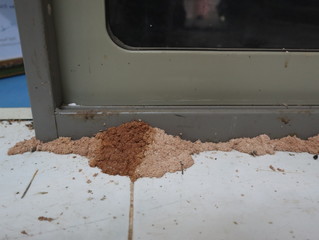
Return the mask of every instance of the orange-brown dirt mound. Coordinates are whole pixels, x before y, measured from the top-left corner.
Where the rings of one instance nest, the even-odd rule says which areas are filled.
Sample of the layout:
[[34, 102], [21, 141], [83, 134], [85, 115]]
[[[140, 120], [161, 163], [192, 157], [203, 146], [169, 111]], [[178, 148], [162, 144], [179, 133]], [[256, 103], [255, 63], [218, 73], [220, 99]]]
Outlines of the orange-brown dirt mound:
[[114, 175], [130, 176], [132, 180], [136, 179], [135, 169], [142, 163], [144, 157], [144, 153], [147, 146], [153, 142], [154, 130], [147, 123], [135, 121], [134, 122], [126, 123], [118, 127], [113, 127], [103, 132], [96, 134], [95, 138], [98, 140], [98, 146], [92, 153], [90, 162], [90, 166], [94, 167], [98, 167], [102, 169], [102, 172]]
[[48, 143], [44, 143], [34, 138], [17, 143], [14, 147], [10, 148], [8, 152], [9, 155], [19, 154], [30, 151], [45, 151], [60, 154], [68, 154], [73, 153], [88, 157], [92, 167], [99, 167], [104, 173], [115, 175], [129, 176], [132, 181], [142, 177], [160, 177], [169, 172], [183, 171], [194, 164], [191, 154], [200, 153], [198, 152], [219, 150], [220, 151], [228, 151], [235, 150], [253, 155], [254, 156], [269, 154], [273, 154], [277, 151], [306, 152], [313, 154], [319, 154], [319, 135], [305, 140], [300, 139], [295, 136], [290, 136], [279, 139], [272, 140], [266, 135], [261, 135], [254, 138], [243, 138], [233, 139], [227, 142], [217, 143], [212, 143], [208, 142], [204, 143], [200, 141], [192, 142], [184, 140], [177, 136], [168, 135], [161, 129], [152, 127], [147, 123], [140, 121], [133, 121], [121, 125], [117, 127], [113, 127], [97, 134], [93, 137], [84, 137], [78, 140], [71, 140], [71, 138], [61, 137]]

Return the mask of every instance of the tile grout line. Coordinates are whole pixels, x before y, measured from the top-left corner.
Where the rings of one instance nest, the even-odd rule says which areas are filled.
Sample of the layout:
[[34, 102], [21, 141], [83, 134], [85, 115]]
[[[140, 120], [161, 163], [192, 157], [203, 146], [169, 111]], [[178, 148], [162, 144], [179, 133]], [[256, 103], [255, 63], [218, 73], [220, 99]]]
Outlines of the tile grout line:
[[134, 212], [134, 182], [131, 181], [130, 184], [130, 201], [129, 218], [129, 225], [128, 236], [128, 240], [132, 240], [133, 238], [133, 228]]

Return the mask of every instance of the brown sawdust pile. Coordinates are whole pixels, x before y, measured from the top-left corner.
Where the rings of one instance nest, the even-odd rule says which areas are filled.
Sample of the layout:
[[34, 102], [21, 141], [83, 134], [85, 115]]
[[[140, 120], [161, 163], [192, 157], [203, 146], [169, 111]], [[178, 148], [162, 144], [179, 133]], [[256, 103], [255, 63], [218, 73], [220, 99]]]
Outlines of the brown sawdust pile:
[[152, 127], [147, 123], [140, 121], [133, 121], [121, 125], [117, 127], [113, 127], [98, 133], [93, 137], [84, 137], [78, 140], [71, 140], [71, 138], [61, 137], [48, 143], [44, 143], [34, 138], [17, 143], [14, 147], [10, 148], [8, 152], [9, 155], [19, 154], [31, 151], [45, 151], [60, 154], [78, 154], [89, 158], [89, 163], [91, 167], [98, 167], [106, 174], [128, 176], [134, 181], [142, 177], [160, 177], [169, 172], [183, 171], [194, 164], [192, 155], [204, 151], [230, 151], [235, 150], [255, 156], [269, 154], [273, 154], [277, 151], [302, 152], [307, 152], [313, 154], [319, 154], [319, 135], [304, 140], [300, 139], [295, 136], [289, 136], [279, 139], [272, 140], [266, 135], [262, 135], [252, 138], [241, 138], [233, 139], [227, 142], [213, 143], [209, 142], [203, 143], [199, 140], [195, 142], [184, 140], [177, 136], [168, 135], [161, 129]]

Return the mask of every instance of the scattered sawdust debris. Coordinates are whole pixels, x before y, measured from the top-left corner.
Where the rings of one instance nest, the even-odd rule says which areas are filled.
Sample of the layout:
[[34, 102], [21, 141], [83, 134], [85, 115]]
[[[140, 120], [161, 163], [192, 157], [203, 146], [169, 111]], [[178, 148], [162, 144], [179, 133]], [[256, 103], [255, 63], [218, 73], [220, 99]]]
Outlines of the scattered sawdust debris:
[[32, 122], [28, 124], [25, 124], [25, 125], [29, 130], [33, 130], [34, 129], [33, 122]]
[[274, 168], [271, 164], [269, 167], [272, 171], [276, 171], [275, 166]]
[[99, 200], [103, 201], [107, 198], [106, 197], [104, 194], [103, 197]]
[[[311, 154], [319, 154], [319, 135], [304, 140], [300, 139], [295, 136], [289, 136], [279, 139], [271, 139], [266, 135], [262, 135], [252, 138], [241, 138], [233, 139], [227, 142], [214, 143], [197, 141], [195, 142], [184, 140], [177, 136], [168, 135], [161, 129], [153, 127], [146, 123], [141, 121], [133, 121], [99, 132], [93, 137], [84, 137], [78, 140], [73, 140], [67, 137], [61, 137], [51, 142], [45, 143], [33, 138], [18, 143], [7, 151], [9, 155], [19, 154], [32, 151], [46, 151], [61, 154], [77, 154], [89, 158], [89, 165], [92, 167], [97, 167], [101, 169], [103, 173], [114, 175], [129, 176], [132, 181], [136, 180], [143, 177], [160, 177], [169, 172], [184, 171], [195, 163], [191, 155], [206, 151], [228, 151], [235, 150], [257, 156], [268, 154], [273, 154], [277, 151], [300, 152], [307, 152]], [[79, 168], [79, 173], [83, 170]], [[275, 167], [271, 170], [276, 171]]]
[[55, 219], [48, 217], [41, 216], [37, 218], [39, 219], [37, 220], [41, 221], [45, 221], [52, 222], [54, 219], [55, 221]]
[[48, 194], [48, 192], [38, 192], [37, 194], [43, 195]]

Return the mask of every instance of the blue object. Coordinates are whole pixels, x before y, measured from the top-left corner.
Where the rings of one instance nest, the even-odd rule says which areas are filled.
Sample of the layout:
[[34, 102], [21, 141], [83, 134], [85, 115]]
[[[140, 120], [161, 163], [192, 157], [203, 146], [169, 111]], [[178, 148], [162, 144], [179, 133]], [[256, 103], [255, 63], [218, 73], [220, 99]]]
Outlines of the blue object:
[[30, 107], [30, 103], [25, 75], [18, 75], [20, 76], [15, 76], [7, 78], [0, 79], [0, 108], [5, 108], [26, 107]]

